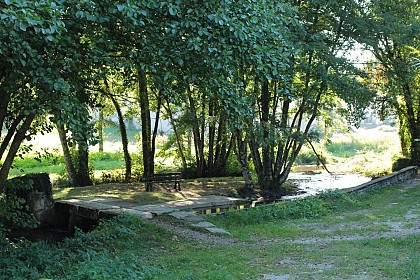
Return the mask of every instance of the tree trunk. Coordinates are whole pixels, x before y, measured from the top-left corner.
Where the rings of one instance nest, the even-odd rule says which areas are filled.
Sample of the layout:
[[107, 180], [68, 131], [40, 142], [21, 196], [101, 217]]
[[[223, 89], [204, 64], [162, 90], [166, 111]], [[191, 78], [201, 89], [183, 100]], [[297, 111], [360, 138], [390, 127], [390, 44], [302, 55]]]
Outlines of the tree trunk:
[[215, 119], [216, 115], [215, 102], [217, 101], [211, 100], [209, 104], [209, 114], [208, 118], [209, 120], [208, 137], [209, 141], [208, 142], [208, 158], [207, 160], [208, 164], [208, 168], [207, 173], [210, 177], [215, 175], [214, 164], [215, 157], [214, 154], [214, 145], [216, 129], [216, 124]]
[[76, 184], [79, 186], [89, 186], [93, 185], [92, 179], [90, 178], [89, 165], [89, 152], [88, 143], [87, 139], [83, 139], [78, 141], [78, 160], [77, 180]]
[[260, 181], [261, 187], [264, 189], [270, 189], [272, 184], [273, 179], [272, 168], [272, 162], [270, 154], [270, 150], [271, 142], [269, 130], [270, 125], [275, 125], [269, 123], [270, 111], [269, 113], [270, 95], [268, 81], [264, 81], [261, 90], [261, 122], [263, 134], [263, 141], [265, 141], [262, 146], [262, 165], [263, 171], [262, 178]]
[[[154, 157], [152, 153], [152, 147], [151, 143], [152, 139], [151, 130], [151, 121], [148, 95], [146, 74], [142, 70], [138, 69], [139, 94], [139, 98], [141, 113], [141, 120], [142, 150], [143, 156], [144, 174], [145, 178], [154, 174]], [[146, 183], [146, 191], [150, 192], [153, 191], [153, 184], [150, 183]]]
[[99, 151], [101, 154], [104, 150], [104, 117], [103, 108], [99, 108], [99, 116], [98, 125], [99, 143]]
[[242, 140], [242, 134], [239, 130], [235, 133], [237, 146], [236, 153], [237, 159], [241, 167], [241, 171], [245, 182], [245, 187], [252, 190], [254, 189], [254, 183], [251, 175], [249, 170], [249, 166], [247, 156], [247, 145], [246, 140]]
[[22, 124], [18, 130], [17, 130], [9, 149], [6, 157], [0, 170], [0, 191], [3, 192], [3, 188], [5, 183], [7, 180], [10, 169], [13, 163], [13, 161], [22, 142], [26, 137], [26, 133], [29, 129], [35, 117], [35, 115], [31, 114], [25, 118]]
[[[119, 104], [112, 94], [108, 94], [116, 110], [118, 118], [119, 126], [123, 148], [123, 151], [125, 163], [125, 182], [129, 182], [131, 181], [132, 173], [132, 169], [131, 158], [130, 154], [128, 150], [128, 139], [126, 127], [124, 121], [123, 115]], [[107, 86], [109, 92], [109, 87], [107, 84]]]
[[17, 117], [13, 122], [9, 128], [0, 146], [0, 159], [2, 158], [7, 148], [15, 133], [18, 126], [24, 118], [24, 116], [17, 116]]
[[408, 138], [411, 138], [411, 136], [406, 125], [404, 121], [404, 116], [399, 115], [399, 123], [398, 132], [400, 143], [402, 155], [406, 158], [409, 158], [411, 153], [410, 150], [410, 148], [408, 144], [410, 142]]
[[157, 97], [157, 104], [155, 121], [153, 131], [152, 133], [151, 150], [152, 157], [154, 158], [156, 149], [156, 140], [158, 132], [160, 118], [160, 114], [162, 103], [162, 101], [160, 93], [159, 93]]
[[176, 126], [170, 106], [169, 102], [170, 101], [166, 100], [167, 106], [166, 110], [168, 114], [170, 123], [174, 132], [175, 137], [178, 150], [178, 153], [181, 159], [182, 163], [182, 168], [184, 171], [187, 167], [187, 164], [183, 149], [182, 140], [180, 137], [179, 133], [178, 135], [178, 130]]
[[420, 112], [417, 111], [420, 110], [420, 104], [417, 104], [416, 108], [416, 102], [412, 90], [407, 82], [403, 85], [404, 101], [406, 106], [407, 126], [411, 140], [410, 143], [410, 156], [412, 164], [415, 165], [420, 166]]
[[193, 136], [195, 149], [195, 153], [197, 168], [196, 173], [197, 177], [203, 177], [204, 173], [204, 139], [202, 139], [202, 133], [200, 133], [200, 126], [199, 119], [197, 116], [196, 112], [195, 103], [190, 90], [189, 90], [188, 94], [189, 102], [189, 108], [193, 117], [193, 129], [192, 127], [193, 132]]
[[64, 124], [60, 124], [62, 125], [57, 125], [57, 128], [61, 145], [62, 147], [65, 164], [69, 179], [69, 183], [71, 186], [75, 186], [77, 179], [76, 181], [77, 176], [75, 168], [72, 159], [70, 151], [68, 145]]

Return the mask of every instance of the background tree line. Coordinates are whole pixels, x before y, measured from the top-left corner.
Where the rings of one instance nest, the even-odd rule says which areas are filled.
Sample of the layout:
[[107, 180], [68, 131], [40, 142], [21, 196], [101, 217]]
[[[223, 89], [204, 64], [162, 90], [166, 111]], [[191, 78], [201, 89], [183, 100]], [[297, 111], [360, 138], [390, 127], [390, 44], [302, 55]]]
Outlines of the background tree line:
[[[0, 187], [6, 180], [14, 159], [22, 150], [22, 142], [39, 132], [48, 133], [54, 126], [58, 129], [66, 161], [66, 168], [73, 185], [90, 185], [88, 146], [98, 141], [90, 113], [95, 108], [101, 112], [110, 108], [118, 116], [125, 161], [125, 180], [130, 182], [132, 173], [123, 109], [128, 106], [141, 120], [141, 147], [144, 177], [154, 173], [158, 122], [161, 117], [168, 119], [172, 126], [175, 146], [184, 169], [193, 157], [196, 177], [223, 175], [229, 157], [235, 155], [239, 163], [247, 186], [251, 189], [257, 183], [264, 189], [278, 190], [285, 181], [302, 146], [318, 138], [310, 129], [316, 120], [321, 121], [326, 111], [334, 111], [346, 117], [351, 123], [357, 123], [373, 100], [380, 112], [397, 114], [403, 150], [417, 165], [420, 158], [420, 118], [419, 69], [415, 67], [413, 57], [418, 57], [418, 45], [419, 7], [416, 1], [367, 1], [345, 0], [276, 1], [272, 0], [210, 1], [149, 1], [43, 0], [32, 2], [17, 0], [0, 0], [0, 113], [1, 135], [0, 155], [3, 160], [0, 171]], [[353, 48], [356, 41], [373, 52], [381, 67], [381, 87], [373, 86], [369, 72], [356, 67], [341, 54]], [[184, 145], [190, 137], [192, 141], [193, 153]], [[250, 171], [252, 162], [258, 183], [253, 181]], [[77, 156], [71, 154], [70, 147], [76, 147]]]

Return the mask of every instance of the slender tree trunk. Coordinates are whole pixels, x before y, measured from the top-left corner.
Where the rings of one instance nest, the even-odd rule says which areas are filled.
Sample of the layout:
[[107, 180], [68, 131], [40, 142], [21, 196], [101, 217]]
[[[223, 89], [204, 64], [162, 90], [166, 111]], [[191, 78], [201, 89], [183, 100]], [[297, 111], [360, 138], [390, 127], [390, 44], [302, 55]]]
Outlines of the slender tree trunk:
[[207, 159], [208, 165], [208, 176], [215, 176], [214, 163], [215, 158], [214, 153], [214, 145], [216, 129], [216, 125], [215, 120], [216, 115], [215, 102], [217, 101], [211, 100], [209, 106], [209, 121], [208, 136], [209, 140], [208, 145], [208, 161]]
[[174, 132], [179, 155], [181, 159], [182, 163], [182, 169], [185, 170], [187, 166], [187, 164], [183, 149], [182, 141], [179, 134], [178, 135], [178, 130], [174, 120], [173, 115], [171, 110], [169, 101], [167, 100], [166, 99], [167, 106], [166, 110], [168, 114], [170, 123]]
[[152, 135], [151, 150], [152, 157], [154, 158], [156, 149], [156, 140], [158, 133], [159, 124], [160, 118], [160, 114], [162, 103], [161, 93], [158, 93], [157, 100], [157, 104], [155, 121]]
[[402, 155], [407, 158], [409, 158], [411, 153], [410, 150], [410, 148], [407, 142], [407, 138], [409, 134], [408, 131], [408, 127], [405, 125], [404, 120], [404, 116], [399, 115], [399, 125], [398, 132], [400, 143]]
[[71, 154], [69, 149], [66, 135], [66, 131], [63, 123], [62, 125], [57, 125], [57, 128], [61, 145], [62, 147], [65, 164], [69, 179], [69, 184], [72, 186], [76, 186], [77, 176], [75, 168], [72, 159]]
[[[151, 132], [151, 123], [149, 103], [146, 74], [142, 70], [138, 69], [139, 89], [139, 98], [141, 113], [141, 122], [142, 148], [143, 156], [144, 174], [145, 178], [154, 174], [154, 158], [152, 152], [152, 147], [151, 143], [152, 139]], [[146, 183], [146, 191], [153, 191], [153, 184], [149, 183]]]
[[[410, 156], [412, 164], [415, 165], [420, 166], [420, 112], [416, 112], [415, 108], [416, 104], [414, 100], [412, 91], [407, 81], [403, 86], [404, 100], [407, 110], [406, 114], [407, 118], [407, 125], [409, 133], [411, 139], [410, 148]], [[420, 110], [420, 104], [417, 105], [417, 110]]]
[[189, 102], [190, 110], [192, 114], [193, 118], [193, 135], [195, 150], [195, 155], [196, 159], [197, 167], [196, 173], [197, 177], [203, 177], [204, 173], [204, 139], [201, 138], [202, 133], [200, 133], [200, 126], [199, 119], [197, 116], [196, 112], [195, 103], [190, 90], [189, 92]]
[[24, 116], [17, 116], [17, 117], [13, 122], [9, 128], [0, 146], [0, 159], [4, 157], [3, 156], [7, 148], [15, 133], [18, 126], [24, 118]]
[[[132, 169], [131, 158], [130, 154], [128, 150], [128, 139], [126, 126], [124, 122], [123, 114], [122, 113], [121, 108], [118, 102], [112, 94], [107, 95], [109, 96], [116, 110], [118, 116], [119, 128], [121, 134], [121, 138], [123, 147], [123, 151], [125, 163], [125, 182], [130, 182], [132, 177]], [[109, 87], [107, 84], [108, 91], [109, 93]]]
[[99, 116], [98, 125], [99, 143], [99, 151], [101, 154], [104, 150], [104, 115], [103, 108], [99, 108]]
[[22, 142], [26, 137], [26, 134], [30, 127], [35, 117], [35, 115], [31, 114], [26, 117], [23, 122], [19, 129], [17, 130], [9, 149], [6, 157], [0, 170], [0, 190], [3, 191], [3, 189], [4, 185], [7, 180], [10, 169], [13, 163], [13, 161]]
[[192, 157], [192, 129], [189, 129], [187, 133], [187, 156], [190, 160]]
[[246, 140], [242, 140], [242, 134], [239, 130], [235, 132], [236, 140], [237, 147], [236, 152], [237, 159], [240, 165], [243, 178], [244, 178], [246, 188], [248, 188], [252, 190], [254, 189], [254, 183], [251, 174], [249, 170], [247, 147], [247, 145]]

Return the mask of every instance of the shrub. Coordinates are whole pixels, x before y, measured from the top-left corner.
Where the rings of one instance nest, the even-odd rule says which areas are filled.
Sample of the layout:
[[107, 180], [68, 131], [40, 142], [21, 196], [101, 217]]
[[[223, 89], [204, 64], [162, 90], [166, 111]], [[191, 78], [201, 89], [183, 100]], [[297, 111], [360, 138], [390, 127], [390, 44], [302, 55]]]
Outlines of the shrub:
[[8, 243], [0, 248], [0, 279], [39, 279], [43, 278], [54, 279], [153, 279], [158, 269], [144, 265], [141, 259], [132, 254], [120, 251], [113, 245], [121, 240], [135, 240], [142, 224], [137, 217], [121, 215], [110, 220], [101, 222], [97, 229], [88, 234], [78, 231], [75, 237], [56, 244], [41, 242], [32, 243], [27, 241], [23, 241], [13, 244]]
[[394, 160], [392, 164], [392, 170], [393, 172], [398, 171], [405, 168], [410, 166], [412, 164], [412, 160], [408, 158], [398, 158]]
[[303, 152], [299, 153], [295, 161], [296, 164], [301, 165], [312, 165], [319, 164], [319, 160], [318, 159], [314, 153], [309, 151], [307, 152]]
[[[47, 183], [43, 181], [42, 176], [30, 175], [14, 178], [6, 182], [5, 187], [5, 195], [0, 202], [3, 205], [0, 209], [0, 221], [9, 228], [37, 228], [38, 222], [34, 216], [30, 211], [26, 202], [29, 192], [34, 189], [35, 182], [40, 186]], [[52, 185], [48, 182], [50, 187]], [[43, 187], [38, 187], [42, 189]]]
[[332, 212], [332, 210], [337, 209], [344, 205], [349, 206], [355, 204], [357, 200], [354, 196], [346, 193], [340, 190], [329, 190], [331, 191], [322, 192], [316, 196], [306, 198], [276, 203], [268, 205], [264, 205], [244, 211], [238, 211], [226, 212], [221, 221], [223, 224], [230, 225], [246, 225], [257, 224], [276, 220], [299, 219], [304, 218], [308, 219], [317, 218], [324, 216]]
[[236, 156], [231, 154], [228, 159], [226, 170], [226, 176], [241, 176], [242, 174], [241, 166], [240, 166], [239, 162], [236, 157]]

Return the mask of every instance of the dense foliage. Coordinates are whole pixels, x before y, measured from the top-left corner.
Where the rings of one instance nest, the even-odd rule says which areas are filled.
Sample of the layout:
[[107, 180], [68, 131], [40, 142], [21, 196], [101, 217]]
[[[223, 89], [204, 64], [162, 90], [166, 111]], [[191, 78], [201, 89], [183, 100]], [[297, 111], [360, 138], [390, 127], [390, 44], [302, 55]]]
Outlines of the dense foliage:
[[150, 233], [155, 228], [145, 225], [139, 218], [124, 216], [119, 216], [112, 220], [102, 222], [94, 233], [88, 234], [78, 231], [74, 238], [65, 239], [62, 243], [55, 243], [20, 241], [13, 243], [4, 243], [5, 239], [1, 239], [2, 245], [0, 249], [2, 256], [0, 260], [0, 279], [38, 279], [42, 278], [79, 279], [152, 279], [158, 269], [143, 264], [140, 258], [132, 254], [127, 254], [116, 256], [112, 253], [113, 249], [112, 242], [116, 242], [120, 239], [136, 239], [142, 234], [138, 231], [146, 231]]
[[[38, 132], [49, 133], [55, 125], [59, 133], [69, 179], [72, 185], [91, 185], [88, 147], [97, 140], [91, 116], [93, 112], [99, 112], [98, 132], [102, 140], [103, 115], [116, 113], [122, 138], [126, 181], [132, 180], [132, 156], [128, 149], [126, 119], [139, 118], [141, 123], [141, 149], [142, 173], [147, 176], [155, 172], [156, 141], [161, 117], [168, 119], [172, 126], [172, 146], [180, 159], [182, 168], [194, 167], [196, 177], [224, 175], [229, 160], [235, 155], [239, 163], [247, 185], [254, 186], [250, 170], [254, 170], [259, 184], [266, 189], [278, 189], [284, 183], [303, 145], [315, 141], [318, 136], [310, 130], [316, 122], [330, 123], [333, 118], [345, 115], [351, 123], [357, 123], [362, 117], [373, 96], [366, 83], [366, 73], [354, 67], [343, 55], [356, 40], [371, 48], [387, 70], [388, 86], [403, 89], [410, 85], [404, 102], [398, 108], [408, 113], [399, 115], [409, 132], [412, 153], [416, 151], [418, 126], [415, 122], [417, 111], [417, 77], [395, 68], [396, 57], [383, 56], [400, 41], [405, 59], [417, 51], [417, 43], [402, 26], [397, 19], [403, 15], [413, 30], [418, 21], [416, 2], [379, 5], [352, 0], [275, 1], [271, 0], [211, 1], [148, 1], [44, 0], [31, 3], [19, 0], [0, 0], [0, 117], [1, 135], [0, 156], [3, 160], [0, 172], [0, 186], [4, 184], [15, 157], [27, 151], [21, 143]], [[408, 82], [403, 85], [392, 81], [400, 81], [401, 72]], [[370, 24], [376, 26], [372, 32], [364, 32]], [[387, 17], [395, 9], [394, 17]]]

